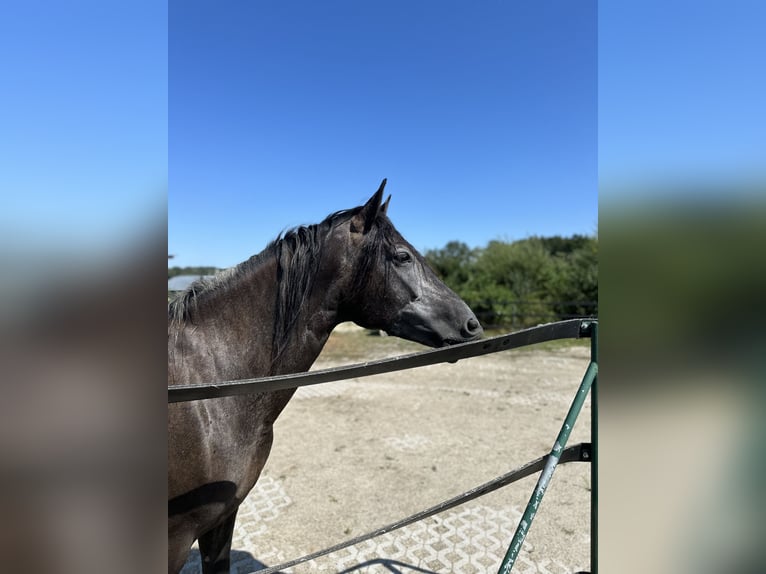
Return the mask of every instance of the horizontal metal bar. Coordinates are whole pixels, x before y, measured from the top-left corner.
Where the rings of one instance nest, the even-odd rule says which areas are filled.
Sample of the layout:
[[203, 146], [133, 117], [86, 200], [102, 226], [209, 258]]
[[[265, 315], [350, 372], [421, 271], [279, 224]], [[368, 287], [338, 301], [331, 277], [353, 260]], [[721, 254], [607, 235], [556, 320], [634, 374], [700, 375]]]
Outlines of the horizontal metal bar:
[[196, 385], [176, 385], [168, 387], [168, 402], [171, 403], [293, 388], [327, 382], [358, 378], [440, 363], [449, 362], [453, 363], [459, 360], [526, 346], [547, 341], [587, 336], [587, 331], [582, 329], [582, 325], [593, 321], [588, 319], [574, 319], [546, 324], [512, 333], [438, 349], [428, 350], [422, 352], [337, 368], [310, 372]]

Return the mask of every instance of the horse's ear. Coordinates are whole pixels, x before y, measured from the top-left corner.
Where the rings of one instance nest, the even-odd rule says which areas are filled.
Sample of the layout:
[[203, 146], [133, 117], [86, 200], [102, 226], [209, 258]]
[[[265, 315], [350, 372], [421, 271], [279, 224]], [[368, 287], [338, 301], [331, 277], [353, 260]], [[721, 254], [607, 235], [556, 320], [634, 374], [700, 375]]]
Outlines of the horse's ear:
[[387, 180], [384, 178], [379, 188], [361, 209], [359, 213], [355, 215], [351, 221], [351, 227], [352, 231], [365, 233], [369, 232], [382, 208], [381, 204], [383, 193]]
[[388, 207], [391, 197], [390, 193], [388, 197], [386, 200], [382, 205], [380, 211], [381, 214], [387, 214], [387, 211]]

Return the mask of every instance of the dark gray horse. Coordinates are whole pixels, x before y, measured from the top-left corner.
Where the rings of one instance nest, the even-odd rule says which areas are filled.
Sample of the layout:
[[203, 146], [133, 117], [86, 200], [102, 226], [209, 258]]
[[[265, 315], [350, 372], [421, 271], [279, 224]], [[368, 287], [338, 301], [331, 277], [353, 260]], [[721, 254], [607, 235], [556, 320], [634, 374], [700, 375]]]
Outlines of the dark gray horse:
[[[219, 381], [307, 371], [318, 356], [335, 325], [351, 320], [362, 326], [435, 347], [477, 339], [483, 333], [480, 324], [465, 303], [436, 277], [419, 253], [396, 230], [386, 215], [388, 200], [381, 204], [386, 179], [366, 205], [332, 214], [321, 223], [289, 231], [251, 259], [205, 283], [195, 284], [168, 305], [168, 385]], [[168, 415], [169, 573], [181, 570], [193, 541], [198, 538], [204, 574], [228, 574], [232, 534], [238, 507], [255, 484], [271, 450], [273, 424], [296, 389], [172, 404], [168, 405]]]

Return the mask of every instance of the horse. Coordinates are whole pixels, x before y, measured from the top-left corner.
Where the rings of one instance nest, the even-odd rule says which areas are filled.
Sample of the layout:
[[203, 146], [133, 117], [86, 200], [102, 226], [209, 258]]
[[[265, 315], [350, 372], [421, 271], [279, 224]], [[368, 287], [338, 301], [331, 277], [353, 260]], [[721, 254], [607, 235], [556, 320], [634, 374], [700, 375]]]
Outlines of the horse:
[[[336, 324], [347, 321], [436, 348], [478, 339], [484, 330], [466, 303], [439, 279], [418, 251], [400, 235], [386, 214], [391, 196], [382, 202], [386, 179], [364, 205], [331, 214], [319, 224], [297, 227], [281, 234], [262, 252], [211, 279], [197, 281], [168, 304], [168, 385], [178, 385], [258, 377], [307, 371], [318, 356]], [[168, 404], [168, 571], [172, 574], [182, 569], [194, 540], [198, 540], [203, 574], [229, 574], [232, 536], [238, 508], [257, 481], [269, 454], [273, 438], [273, 424], [297, 389], [275, 391]]]

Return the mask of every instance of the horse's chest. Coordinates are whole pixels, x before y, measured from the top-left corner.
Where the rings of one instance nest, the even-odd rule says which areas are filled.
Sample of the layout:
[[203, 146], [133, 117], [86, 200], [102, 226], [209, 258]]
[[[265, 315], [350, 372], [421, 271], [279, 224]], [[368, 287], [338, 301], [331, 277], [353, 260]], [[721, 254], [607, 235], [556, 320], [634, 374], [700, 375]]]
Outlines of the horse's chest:
[[228, 474], [230, 478], [237, 477], [243, 479], [250, 475], [256, 467], [258, 473], [265, 463], [273, 440], [273, 432], [271, 424], [255, 421], [246, 422], [240, 425], [234, 424], [232, 420], [222, 417], [215, 421], [211, 421], [208, 426], [205, 441], [207, 445], [206, 456], [210, 470], [214, 473], [221, 472]]

